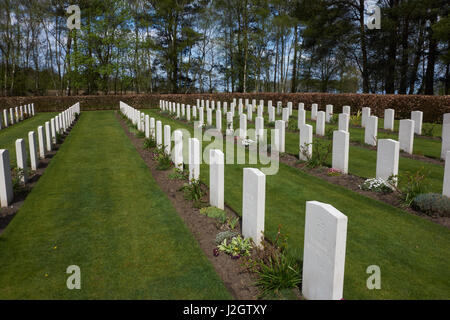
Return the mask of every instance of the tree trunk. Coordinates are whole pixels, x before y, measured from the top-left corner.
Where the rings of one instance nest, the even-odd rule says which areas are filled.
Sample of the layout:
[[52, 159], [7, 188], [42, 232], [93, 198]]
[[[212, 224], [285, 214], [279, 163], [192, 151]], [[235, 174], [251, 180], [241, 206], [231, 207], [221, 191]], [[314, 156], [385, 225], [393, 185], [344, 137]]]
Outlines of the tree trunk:
[[[436, 39], [434, 39], [433, 35], [433, 31], [431, 27], [429, 29], [429, 44], [428, 48], [427, 67], [425, 77], [425, 95], [434, 95], [434, 81], [435, 67], [437, 52], [437, 43]], [[430, 19], [430, 27], [436, 22], [436, 15], [433, 15]]]

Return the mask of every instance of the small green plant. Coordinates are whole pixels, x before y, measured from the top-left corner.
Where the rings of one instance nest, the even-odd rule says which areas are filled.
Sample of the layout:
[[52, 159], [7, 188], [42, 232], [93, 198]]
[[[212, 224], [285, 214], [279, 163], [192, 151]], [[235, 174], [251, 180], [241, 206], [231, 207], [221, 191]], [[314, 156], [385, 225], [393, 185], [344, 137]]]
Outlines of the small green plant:
[[207, 207], [200, 209], [200, 213], [209, 217], [216, 219], [222, 224], [226, 223], [227, 219], [227, 216], [225, 211], [220, 209], [216, 207], [208, 206], [210, 207]]
[[76, 122], [79, 118], [80, 116], [80, 113], [76, 112], [75, 114], [74, 112], [74, 118]]
[[169, 179], [174, 180], [183, 180], [187, 178], [187, 172], [182, 170], [178, 168], [174, 168], [173, 172], [168, 175]]
[[289, 121], [288, 124], [288, 130], [294, 131], [298, 130], [297, 126], [299, 125], [294, 121]]
[[285, 254], [281, 254], [278, 259], [269, 258], [267, 263], [259, 262], [259, 269], [256, 271], [258, 278], [256, 285], [262, 289], [262, 296], [269, 295], [273, 292], [278, 292], [283, 289], [296, 287], [302, 280], [300, 268], [290, 259]]
[[252, 249], [252, 244], [250, 239], [248, 238], [244, 239], [239, 235], [237, 236], [232, 238], [230, 242], [228, 243], [227, 239], [224, 239], [222, 243], [218, 246], [219, 251], [225, 252], [225, 253], [230, 255], [232, 258], [237, 259], [241, 257], [242, 256], [250, 256], [250, 253]]
[[154, 148], [158, 145], [156, 145], [156, 141], [153, 137], [149, 136], [151, 137], [145, 139], [143, 143], [144, 150], [145, 149], [149, 150]]
[[330, 124], [337, 124], [338, 122], [339, 116], [336, 114], [332, 114], [331, 118], [330, 119]]
[[326, 140], [316, 139], [314, 143], [312, 143], [313, 148], [312, 155], [308, 155], [307, 151], [310, 144], [306, 144], [305, 146], [302, 146], [301, 151], [304, 156], [308, 159], [306, 162], [306, 166], [310, 168], [314, 168], [319, 167], [325, 165], [328, 157], [332, 150], [332, 142]]
[[225, 239], [232, 239], [233, 237], [238, 236], [238, 233], [235, 232], [231, 230], [228, 230], [220, 232], [216, 235], [216, 237], [215, 241], [216, 245], [220, 245]]
[[163, 171], [168, 170], [171, 166], [172, 168], [172, 163], [170, 155], [167, 154], [162, 148], [160, 149], [156, 148], [154, 153], [154, 157], [153, 157], [158, 163], [156, 167], [157, 170], [159, 170]]
[[426, 214], [431, 216], [435, 216], [450, 217], [450, 198], [446, 197], [441, 194], [429, 193], [421, 194], [416, 196], [411, 203], [411, 207], [416, 210], [420, 211]]
[[17, 196], [25, 192], [26, 192], [27, 189], [25, 185], [22, 181], [22, 180], [24, 176], [24, 170], [20, 168], [16, 167], [12, 167], [11, 172], [12, 185], [13, 189], [13, 193], [16, 197]]
[[141, 131], [138, 130], [135, 134], [136, 137], [139, 138], [143, 138], [145, 137], [145, 133]]
[[273, 121], [271, 122], [269, 122], [268, 125], [269, 128], [275, 128], [275, 122]]
[[239, 218], [237, 217], [233, 218], [228, 218], [227, 220], [227, 224], [230, 229], [235, 229], [236, 226], [239, 220]]
[[423, 123], [422, 128], [422, 135], [432, 137], [434, 136], [434, 132], [436, 125], [437, 124], [429, 123]]
[[63, 142], [63, 138], [62, 134], [61, 134], [57, 132], [56, 133], [56, 144], [61, 144]]
[[191, 178], [190, 183], [185, 183], [181, 189], [180, 190], [184, 191], [184, 195], [187, 200], [190, 200], [194, 202], [194, 206], [198, 208], [202, 207], [203, 206], [202, 197], [204, 196], [204, 192], [202, 188], [201, 189], [201, 184], [200, 180], [192, 179]]
[[404, 200], [405, 204], [409, 205], [413, 202], [414, 198], [420, 194], [426, 193], [427, 186], [426, 179], [428, 172], [425, 171], [424, 166], [422, 168], [415, 172], [406, 171], [400, 175], [399, 180], [400, 187], [398, 188]]
[[252, 257], [247, 259], [245, 264], [249, 270], [257, 274], [258, 278], [256, 284], [262, 291], [262, 296], [269, 296], [274, 293], [278, 293], [282, 290], [289, 289], [299, 286], [301, 282], [301, 261], [297, 261], [293, 258], [287, 256], [287, 243], [288, 237], [281, 233], [281, 226], [279, 226], [276, 238], [272, 243], [264, 238], [261, 244], [262, 248], [257, 248]]
[[350, 125], [355, 126], [360, 126], [361, 124], [361, 116], [362, 118], [361, 110], [357, 110], [359, 111], [354, 115], [351, 115], [349, 120], [350, 124]]
[[325, 132], [325, 138], [329, 140], [332, 140], [333, 139], [333, 135], [334, 129], [329, 127], [328, 127]]

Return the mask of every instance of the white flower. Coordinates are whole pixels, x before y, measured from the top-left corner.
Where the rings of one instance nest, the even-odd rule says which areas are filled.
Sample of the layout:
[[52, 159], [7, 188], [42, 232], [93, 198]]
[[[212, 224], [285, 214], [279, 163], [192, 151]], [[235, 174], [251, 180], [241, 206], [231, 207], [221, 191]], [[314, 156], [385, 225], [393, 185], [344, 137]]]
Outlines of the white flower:
[[248, 146], [254, 143], [254, 141], [250, 139], [246, 139], [242, 140], [242, 145], [247, 146]]

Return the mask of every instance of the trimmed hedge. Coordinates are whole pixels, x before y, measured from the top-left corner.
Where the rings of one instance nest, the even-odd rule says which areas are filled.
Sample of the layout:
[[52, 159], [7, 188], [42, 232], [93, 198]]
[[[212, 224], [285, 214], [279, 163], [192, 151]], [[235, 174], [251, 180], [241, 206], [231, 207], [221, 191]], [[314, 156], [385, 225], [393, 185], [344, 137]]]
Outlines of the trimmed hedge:
[[305, 104], [305, 108], [310, 110], [312, 103], [317, 103], [320, 110], [324, 110], [327, 103], [335, 106], [335, 113], [340, 113], [342, 105], [348, 105], [352, 107], [352, 113], [355, 113], [363, 107], [371, 107], [371, 114], [384, 117], [384, 109], [391, 108], [396, 110], [395, 115], [397, 119], [410, 118], [410, 111], [415, 110], [424, 111], [424, 122], [432, 122], [441, 123], [443, 113], [450, 113], [450, 96], [401, 95], [350, 94], [312, 93], [291, 93], [287, 94], [269, 93], [207, 93], [203, 94], [151, 94], [129, 95], [120, 95], [72, 96], [56, 97], [52, 96], [24, 97], [0, 97], [0, 109], [13, 107], [33, 102], [37, 111], [61, 111], [76, 102], [80, 102], [82, 110], [118, 109], [119, 101], [123, 101], [136, 108], [158, 108], [160, 99], [194, 105], [197, 99], [208, 99], [218, 101], [231, 101], [235, 98], [241, 98], [256, 99], [258, 104], [261, 99], [266, 101], [271, 100], [275, 106], [277, 101], [282, 101], [285, 106], [289, 101], [293, 102], [295, 109], [301, 101]]

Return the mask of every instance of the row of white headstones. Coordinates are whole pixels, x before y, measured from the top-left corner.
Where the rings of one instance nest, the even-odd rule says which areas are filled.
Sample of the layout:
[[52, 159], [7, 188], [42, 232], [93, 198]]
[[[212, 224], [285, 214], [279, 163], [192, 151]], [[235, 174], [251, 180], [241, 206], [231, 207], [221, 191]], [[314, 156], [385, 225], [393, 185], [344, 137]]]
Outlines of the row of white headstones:
[[[39, 159], [45, 159], [46, 153], [52, 151], [56, 143], [56, 135], [66, 132], [75, 119], [75, 114], [80, 112], [80, 104], [76, 103], [50, 120], [45, 122], [45, 126], [37, 126], [39, 148], [37, 147], [35, 131], [30, 131], [28, 134], [29, 154], [31, 166], [31, 170], [36, 171], [39, 164]], [[10, 205], [13, 200], [13, 193], [12, 180], [9, 151], [6, 149], [0, 149], [0, 201], [1, 207], [6, 207]], [[21, 178], [21, 182], [25, 184], [28, 180], [28, 156], [25, 143], [25, 139], [21, 138], [16, 140], [15, 144], [16, 154], [17, 168], [22, 171]]]
[[25, 119], [29, 117], [31, 117], [35, 115], [34, 107], [34, 103], [30, 104], [29, 104], [18, 107], [12, 108], [9, 109], [9, 117], [8, 114], [8, 109], [4, 109], [2, 113], [0, 113], [0, 130], [14, 124], [24, 120]]
[[[347, 225], [347, 216], [329, 204], [313, 201], [307, 201], [306, 206], [302, 293], [308, 299], [341, 299], [343, 294]], [[265, 200], [266, 176], [257, 168], [243, 168], [243, 177], [242, 233], [245, 238], [251, 238], [259, 247], [264, 232], [265, 220]], [[138, 125], [138, 130], [145, 132], [146, 137], [155, 139], [158, 147], [163, 148], [168, 155], [171, 151], [171, 140], [175, 142], [173, 153], [174, 164], [179, 168], [183, 169], [182, 148], [182, 134], [181, 130], [175, 130], [171, 137], [171, 129], [170, 125], [164, 125], [164, 136], [162, 129], [162, 122], [145, 114], [121, 101], [120, 106], [121, 112], [134, 124]], [[210, 205], [224, 210], [224, 153], [217, 148], [210, 151], [209, 185]], [[200, 141], [195, 138], [189, 138], [189, 159], [188, 163], [190, 181], [199, 179], [200, 167]]]
[[[376, 177], [385, 180], [398, 175], [400, 149], [412, 155], [414, 134], [421, 134], [423, 111], [411, 111], [411, 119], [401, 119], [399, 126], [399, 142], [392, 139], [377, 139], [378, 117], [370, 115], [370, 108], [363, 107], [361, 117], [361, 124], [365, 129], [365, 142], [370, 145], [377, 146], [377, 154]], [[332, 160], [332, 168], [338, 170], [344, 174], [348, 174], [349, 150], [349, 123], [351, 110], [350, 106], [343, 106], [342, 111], [338, 117], [338, 130], [333, 132]], [[228, 112], [227, 102], [222, 103], [211, 101], [211, 108], [208, 101], [201, 100], [199, 108], [192, 106], [192, 118], [197, 120], [197, 112], [200, 125], [204, 124], [204, 108], [206, 108], [207, 116], [207, 125], [212, 125], [212, 111], [216, 111], [216, 129], [222, 130], [222, 115], [221, 104], [227, 116], [227, 127], [226, 134], [233, 134], [233, 121], [236, 105], [233, 101]], [[306, 111], [303, 103], [299, 103], [298, 110], [299, 150], [299, 160], [307, 161], [312, 155], [313, 149], [313, 126], [306, 124]], [[286, 108], [282, 108], [281, 102], [277, 103], [277, 114], [282, 115], [282, 120], [275, 120], [275, 108], [269, 100], [268, 103], [269, 122], [275, 121], [275, 136], [274, 147], [280, 152], [285, 152], [285, 129], [292, 113], [292, 104], [290, 101]], [[445, 161], [443, 195], [450, 197], [450, 112], [443, 115], [441, 156]], [[312, 104], [311, 120], [316, 120], [316, 135], [325, 136], [325, 123], [330, 122], [333, 114], [333, 105], [326, 105], [326, 112], [318, 110], [318, 104]], [[189, 122], [191, 119], [191, 106], [178, 103], [160, 100], [160, 109], [165, 110], [179, 118], [184, 116]], [[239, 135], [241, 139], [247, 139], [247, 121], [251, 121], [254, 107], [257, 101], [253, 99], [253, 104], [248, 104], [246, 114], [242, 104], [238, 104], [239, 124]], [[257, 110], [255, 121], [256, 136], [261, 136], [264, 129], [264, 100], [261, 100]], [[391, 109], [385, 109], [384, 128], [393, 131], [395, 110]], [[394, 183], [398, 182], [394, 179]]]

